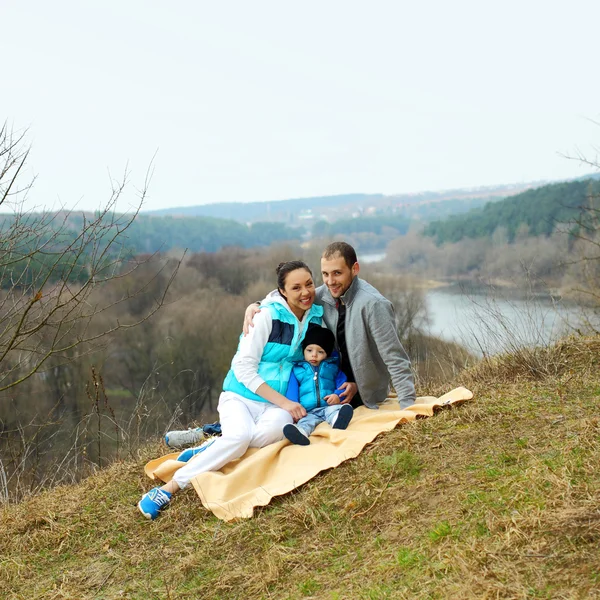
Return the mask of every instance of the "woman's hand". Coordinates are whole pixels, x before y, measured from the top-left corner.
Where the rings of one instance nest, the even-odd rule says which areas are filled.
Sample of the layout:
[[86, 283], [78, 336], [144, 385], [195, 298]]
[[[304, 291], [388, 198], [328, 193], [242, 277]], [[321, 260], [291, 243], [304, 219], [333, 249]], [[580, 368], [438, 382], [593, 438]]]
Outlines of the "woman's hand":
[[305, 409], [302, 405], [297, 402], [292, 401], [288, 399], [285, 404], [281, 405], [281, 409], [282, 408], [291, 414], [295, 422], [299, 421], [300, 419], [304, 417], [307, 413]]
[[340, 394], [341, 400], [341, 404], [348, 404], [352, 399], [358, 391], [356, 383], [352, 382], [344, 382], [339, 388], [345, 390]]
[[244, 336], [248, 334], [250, 330], [250, 327], [253, 327], [253, 321], [254, 317], [260, 310], [260, 304], [254, 303], [247, 307], [244, 314], [243, 331]]
[[330, 394], [326, 396], [324, 398], [328, 405], [337, 405], [341, 403], [341, 401], [340, 397], [336, 394]]
[[267, 384], [263, 382], [256, 391], [256, 394], [290, 413], [294, 419], [295, 422], [304, 417], [307, 413], [304, 407], [298, 402], [290, 400], [276, 391]]

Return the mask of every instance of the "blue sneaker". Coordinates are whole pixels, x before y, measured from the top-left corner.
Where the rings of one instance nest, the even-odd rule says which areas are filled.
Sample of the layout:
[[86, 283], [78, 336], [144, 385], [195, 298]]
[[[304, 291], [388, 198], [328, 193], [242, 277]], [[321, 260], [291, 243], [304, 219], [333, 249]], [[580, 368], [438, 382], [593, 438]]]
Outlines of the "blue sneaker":
[[150, 491], [143, 495], [140, 501], [137, 505], [141, 513], [147, 518], [152, 520], [156, 519], [159, 513], [165, 506], [169, 504], [171, 497], [171, 493], [170, 493], [157, 487], [150, 490]]
[[309, 437], [298, 427], [294, 424], [286, 424], [283, 429], [284, 436], [291, 442], [297, 445], [301, 445], [305, 446], [310, 444]]
[[353, 416], [353, 407], [349, 404], [344, 404], [338, 412], [337, 417], [333, 423], [332, 428], [335, 429], [345, 430], [350, 422]]
[[193, 457], [207, 449], [211, 445], [212, 445], [217, 438], [213, 438], [208, 440], [198, 447], [188, 449], [179, 454], [176, 460], [183, 462], [187, 462]]

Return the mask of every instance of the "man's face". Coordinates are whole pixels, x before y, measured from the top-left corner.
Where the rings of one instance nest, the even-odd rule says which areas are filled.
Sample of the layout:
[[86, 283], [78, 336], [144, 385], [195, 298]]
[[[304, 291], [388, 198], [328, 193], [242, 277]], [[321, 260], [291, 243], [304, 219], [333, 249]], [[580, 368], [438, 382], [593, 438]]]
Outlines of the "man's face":
[[343, 257], [337, 252], [333, 257], [327, 258], [321, 258], [321, 269], [324, 283], [329, 290], [333, 298], [339, 298], [347, 291], [359, 271], [359, 266], [358, 262], [353, 265], [352, 268], [348, 267]]

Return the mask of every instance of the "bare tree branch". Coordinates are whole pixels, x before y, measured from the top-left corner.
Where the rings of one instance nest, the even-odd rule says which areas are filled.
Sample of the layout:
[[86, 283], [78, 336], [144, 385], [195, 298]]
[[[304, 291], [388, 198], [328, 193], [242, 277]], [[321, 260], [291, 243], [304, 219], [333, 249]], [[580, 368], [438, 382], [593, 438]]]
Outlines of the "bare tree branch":
[[[149, 165], [142, 187], [137, 190], [135, 203], [129, 214], [116, 213], [117, 205], [127, 191], [130, 173], [127, 167], [120, 179], [110, 178], [111, 188], [109, 199], [101, 209], [93, 214], [66, 210], [38, 213], [25, 211], [19, 194], [30, 189], [30, 184], [19, 188], [18, 183], [29, 153], [25, 143], [25, 132], [15, 134], [6, 123], [0, 129], [0, 207], [12, 196], [18, 199], [4, 205], [13, 211], [0, 216], [0, 392], [17, 386], [45, 368], [49, 358], [68, 361], [73, 360], [73, 351], [86, 355], [103, 339], [118, 331], [133, 328], [150, 318], [165, 304], [168, 291], [178, 271], [181, 260], [166, 260], [157, 255], [138, 260], [132, 257], [127, 245], [127, 231], [137, 217], [146, 197], [153, 171], [153, 162]], [[118, 319], [114, 308], [151, 292], [153, 296], [145, 311], [126, 322]], [[135, 289], [126, 288], [116, 296], [114, 292], [115, 283], [126, 280], [140, 265], [152, 265], [152, 269], [144, 272], [145, 278], [135, 277]]]

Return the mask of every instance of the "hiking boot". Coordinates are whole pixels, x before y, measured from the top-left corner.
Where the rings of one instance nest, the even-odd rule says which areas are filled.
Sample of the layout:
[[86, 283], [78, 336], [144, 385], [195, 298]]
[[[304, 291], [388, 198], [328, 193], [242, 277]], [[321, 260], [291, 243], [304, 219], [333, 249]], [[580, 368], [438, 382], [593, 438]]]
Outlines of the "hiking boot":
[[301, 445], [305, 446], [310, 444], [310, 440], [302, 430], [293, 424], [286, 424], [283, 429], [284, 436], [291, 442], [294, 444]]
[[150, 490], [150, 491], [143, 495], [140, 501], [137, 505], [139, 510], [146, 518], [154, 520], [162, 509], [169, 504], [171, 497], [171, 493], [170, 493], [157, 487]]
[[334, 422], [332, 426], [333, 429], [345, 430], [350, 422], [352, 418], [353, 414], [353, 408], [348, 404], [342, 406], [338, 412], [337, 417]]
[[165, 441], [166, 445], [172, 448], [179, 448], [200, 443], [205, 438], [202, 427], [192, 429], [180, 430], [167, 432], [165, 436]]
[[207, 449], [211, 445], [212, 445], [217, 438], [214, 437], [204, 442], [201, 446], [187, 449], [180, 453], [176, 460], [183, 462], [187, 462], [193, 457]]

